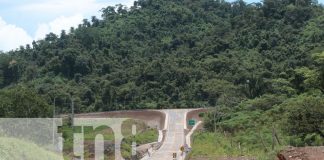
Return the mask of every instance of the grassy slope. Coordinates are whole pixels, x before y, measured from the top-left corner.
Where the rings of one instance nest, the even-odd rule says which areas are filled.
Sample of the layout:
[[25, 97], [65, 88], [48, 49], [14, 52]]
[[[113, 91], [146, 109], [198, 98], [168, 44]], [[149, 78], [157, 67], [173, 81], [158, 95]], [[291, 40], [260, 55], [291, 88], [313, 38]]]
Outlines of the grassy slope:
[[[272, 103], [276, 100], [271, 97], [269, 102], [265, 96], [243, 102], [232, 111], [222, 110], [225, 115], [217, 124], [216, 134], [211, 131], [200, 132], [194, 135], [193, 142], [193, 151], [191, 154], [192, 157], [200, 157], [202, 156], [215, 158], [219, 157], [223, 157], [228, 155], [233, 156], [237, 156], [244, 155], [250, 157], [254, 157], [260, 160], [274, 159], [278, 150], [282, 149], [286, 146], [302, 146], [306, 145], [313, 146], [321, 146], [324, 144], [324, 140], [319, 135], [314, 133], [306, 134], [303, 140], [296, 135], [289, 134], [287, 126], [288, 126], [289, 115], [298, 107], [314, 108], [312, 104], [322, 103], [322, 96], [310, 96], [307, 94], [301, 94], [303, 95], [296, 96], [286, 99], [277, 100], [278, 103]], [[273, 139], [272, 140], [273, 128], [280, 141], [281, 145], [274, 144], [276, 148], [272, 149]], [[238, 149], [238, 144], [240, 143], [242, 150]], [[307, 125], [313, 125], [311, 123]]]
[[[207, 132], [203, 133], [198, 133], [194, 135], [194, 140], [192, 145], [193, 149], [190, 155], [190, 157], [194, 159], [195, 158], [202, 157], [212, 159], [214, 160], [218, 158], [226, 157], [230, 156], [231, 157], [238, 157], [242, 155], [249, 157], [257, 158], [259, 160], [273, 160], [276, 154], [275, 154], [277, 150], [281, 148], [282, 147], [277, 147], [274, 151], [268, 152], [264, 152], [264, 148], [255, 148], [255, 144], [249, 144], [245, 143], [241, 144], [241, 150], [239, 149], [238, 144], [236, 141], [239, 138], [248, 138], [248, 136], [244, 137], [225, 137], [223, 134], [219, 133], [214, 133]], [[258, 143], [257, 141], [254, 143]]]
[[158, 134], [157, 130], [153, 129], [146, 129], [134, 136], [130, 136], [124, 139], [124, 140], [121, 147], [122, 147], [122, 154], [125, 159], [127, 159], [131, 157], [131, 146], [132, 142], [136, 142], [137, 145], [148, 144], [146, 143], [156, 142], [158, 139]]
[[11, 160], [21, 160], [23, 156], [25, 160], [26, 159], [39, 160], [44, 160], [45, 156], [48, 160], [58, 160], [63, 159], [63, 158], [56, 154], [48, 151], [32, 143], [27, 142], [19, 139], [11, 138], [0, 137], [0, 160], [6, 160], [10, 159]]

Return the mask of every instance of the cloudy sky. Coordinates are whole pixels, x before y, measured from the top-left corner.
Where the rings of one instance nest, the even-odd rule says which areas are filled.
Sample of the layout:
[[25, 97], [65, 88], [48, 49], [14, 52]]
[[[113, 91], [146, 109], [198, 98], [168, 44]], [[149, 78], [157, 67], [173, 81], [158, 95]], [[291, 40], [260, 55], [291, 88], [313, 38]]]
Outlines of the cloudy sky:
[[89, 18], [94, 15], [100, 18], [100, 14], [99, 10], [109, 5], [122, 4], [128, 6], [132, 6], [134, 0], [0, 0], [0, 50], [7, 51], [18, 47], [23, 44], [31, 43], [33, 41], [44, 37], [47, 33], [52, 32], [56, 34], [60, 33], [62, 29], [68, 30], [72, 26], [76, 27], [85, 18]]
[[[76, 27], [85, 18], [89, 18], [94, 15], [100, 17], [99, 10], [109, 5], [122, 4], [129, 7], [133, 5], [133, 0], [0, 0], [0, 51], [8, 51], [31, 42], [42, 38], [48, 33], [51, 32], [58, 34], [63, 30], [68, 30], [72, 26]], [[250, 2], [255, 0], [246, 0]], [[318, 0], [323, 2], [324, 0]]]

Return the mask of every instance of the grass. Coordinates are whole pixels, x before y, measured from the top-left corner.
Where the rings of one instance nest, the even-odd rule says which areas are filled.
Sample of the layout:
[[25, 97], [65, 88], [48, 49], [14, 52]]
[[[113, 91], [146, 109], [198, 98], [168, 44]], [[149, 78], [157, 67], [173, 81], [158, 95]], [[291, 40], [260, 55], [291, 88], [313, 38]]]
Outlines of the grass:
[[158, 131], [155, 129], [147, 129], [145, 130], [144, 130], [140, 133], [134, 136], [130, 136], [124, 139], [124, 140], [121, 147], [122, 149], [122, 156], [126, 159], [131, 159], [131, 153], [132, 149], [131, 146], [132, 142], [136, 142], [137, 147], [139, 145], [155, 142], [158, 140]]
[[[127, 119], [122, 125], [122, 133], [124, 137], [124, 138], [121, 149], [122, 154], [125, 159], [126, 159], [130, 158], [131, 154], [131, 146], [132, 142], [136, 142], [137, 145], [140, 145], [157, 141], [158, 137], [158, 132], [156, 129], [150, 128], [143, 121], [131, 119]], [[110, 128], [103, 126], [104, 127], [99, 127], [94, 130], [93, 128], [85, 127], [84, 128], [84, 140], [86, 141], [93, 142], [98, 134], [102, 134], [105, 140], [106, 141], [110, 141], [110, 143], [114, 143], [114, 134], [111, 128]], [[66, 119], [63, 126], [60, 130], [63, 134], [64, 139], [65, 137], [66, 152], [69, 156], [64, 159], [69, 159], [72, 154], [73, 148], [73, 141], [72, 137], [74, 132], [80, 132], [82, 128], [75, 127], [73, 133], [73, 128], [68, 126], [68, 120]], [[110, 151], [108, 156], [106, 153], [105, 155], [108, 159], [113, 158], [114, 155], [114, 151]], [[135, 125], [136, 127], [136, 134], [132, 136], [132, 126]], [[91, 154], [86, 152], [85, 150], [85, 155]]]
[[47, 160], [59, 160], [63, 159], [62, 157], [52, 152], [45, 150], [45, 149], [38, 146], [36, 144], [14, 138], [0, 137], [0, 160], [9, 160], [7, 159], [14, 160], [28, 159], [37, 160], [44, 160], [44, 158]]
[[[244, 136], [226, 136], [222, 133], [216, 132], [218, 133], [204, 132], [199, 132], [194, 134], [192, 147], [193, 150], [190, 154], [190, 158], [204, 157], [215, 160], [222, 157], [238, 157], [243, 155], [247, 157], [255, 158], [259, 160], [272, 160], [275, 158], [277, 151], [281, 149], [280, 145], [276, 147], [274, 151], [272, 151], [270, 145], [266, 153], [264, 147], [262, 147], [259, 137], [252, 134]], [[239, 149], [239, 142], [245, 142], [240, 144], [241, 149]]]

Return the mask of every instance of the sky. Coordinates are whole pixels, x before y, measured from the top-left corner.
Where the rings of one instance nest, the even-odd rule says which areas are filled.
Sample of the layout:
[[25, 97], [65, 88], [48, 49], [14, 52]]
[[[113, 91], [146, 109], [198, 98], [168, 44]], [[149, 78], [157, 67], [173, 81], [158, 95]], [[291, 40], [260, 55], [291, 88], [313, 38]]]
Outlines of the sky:
[[46, 34], [52, 32], [59, 35], [63, 29], [68, 31], [72, 26], [76, 27], [86, 18], [90, 19], [93, 15], [100, 17], [101, 15], [99, 11], [103, 8], [109, 6], [113, 6], [116, 4], [122, 4], [129, 7], [133, 5], [134, 0], [0, 0], [0, 51], [7, 51], [15, 49], [22, 45], [29, 44], [34, 40], [38, 40], [44, 38]]
[[[85, 18], [90, 19], [94, 15], [100, 18], [100, 9], [109, 6], [113, 6], [117, 4], [122, 4], [129, 7], [133, 5], [134, 0], [0, 0], [0, 51], [7, 51], [15, 49], [22, 45], [29, 44], [34, 40], [38, 40], [44, 38], [46, 34], [52, 32], [59, 35], [62, 29], [68, 31], [72, 27], [77, 27]], [[247, 2], [260, 1], [258, 0], [247, 0]], [[319, 0], [319, 2], [323, 2], [324, 0]]]

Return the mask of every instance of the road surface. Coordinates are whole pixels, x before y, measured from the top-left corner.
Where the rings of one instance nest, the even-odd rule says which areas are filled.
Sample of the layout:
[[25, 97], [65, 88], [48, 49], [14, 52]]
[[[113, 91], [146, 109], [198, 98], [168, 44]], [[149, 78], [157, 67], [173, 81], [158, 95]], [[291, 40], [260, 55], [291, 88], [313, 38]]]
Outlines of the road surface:
[[[185, 157], [180, 150], [181, 146], [185, 146], [187, 137], [185, 137], [185, 129], [187, 129], [186, 122], [187, 116], [186, 118], [188, 112], [196, 110], [197, 109], [165, 109], [167, 110], [151, 111], [129, 111], [125, 112], [119, 111], [121, 112], [98, 113], [88, 114], [81, 114], [77, 116], [82, 117], [108, 117], [106, 116], [113, 117], [126, 117], [130, 118], [141, 119], [147, 122], [152, 121], [156, 122], [151, 124], [157, 125], [161, 129], [160, 134], [162, 129], [166, 131], [164, 139], [162, 145], [159, 149], [155, 151], [151, 150], [149, 154], [146, 154], [142, 160], [183, 160]], [[117, 156], [116, 159], [123, 159]], [[166, 113], [160, 115], [161, 112]], [[175, 158], [172, 157], [176, 154]], [[158, 137], [161, 138], [161, 136]], [[190, 143], [190, 141], [187, 142]]]
[[[188, 109], [175, 109], [173, 110], [164, 110], [162, 111], [166, 113], [166, 122], [167, 120], [166, 126], [166, 130], [167, 130], [166, 134], [165, 139], [161, 147], [148, 158], [146, 159], [155, 160], [180, 160], [184, 159], [184, 154], [182, 157], [181, 154], [180, 147], [184, 145], [185, 143], [185, 134], [184, 129], [186, 124], [185, 120], [185, 116], [188, 111], [191, 111]], [[176, 153], [176, 158], [172, 158], [174, 153]]]

